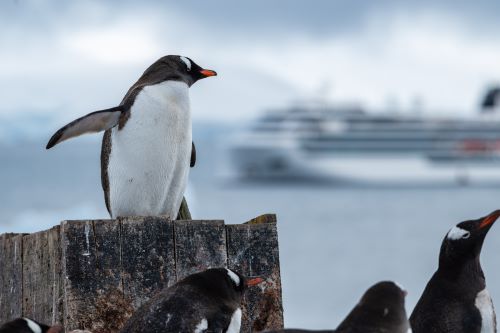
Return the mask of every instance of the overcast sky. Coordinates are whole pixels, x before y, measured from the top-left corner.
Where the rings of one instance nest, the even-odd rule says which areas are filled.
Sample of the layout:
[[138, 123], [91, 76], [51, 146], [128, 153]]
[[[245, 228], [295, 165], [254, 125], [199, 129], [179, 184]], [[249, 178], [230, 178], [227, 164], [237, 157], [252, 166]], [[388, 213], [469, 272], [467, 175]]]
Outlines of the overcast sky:
[[420, 99], [427, 110], [463, 114], [473, 112], [486, 85], [500, 81], [500, 20], [500, 1], [353, 1], [276, 1], [254, 0], [250, 2], [222, 1], [82, 1], [2, 0], [0, 7], [0, 115], [6, 117], [37, 113], [62, 122], [91, 111], [117, 105], [129, 87], [149, 64], [165, 54], [180, 54], [188, 56], [204, 67], [216, 70], [220, 76], [201, 81], [191, 88], [194, 120], [244, 120], [268, 107], [289, 105], [292, 101], [322, 96], [338, 102], [357, 102], [369, 108], [380, 109], [389, 104], [408, 109], [416, 98]]

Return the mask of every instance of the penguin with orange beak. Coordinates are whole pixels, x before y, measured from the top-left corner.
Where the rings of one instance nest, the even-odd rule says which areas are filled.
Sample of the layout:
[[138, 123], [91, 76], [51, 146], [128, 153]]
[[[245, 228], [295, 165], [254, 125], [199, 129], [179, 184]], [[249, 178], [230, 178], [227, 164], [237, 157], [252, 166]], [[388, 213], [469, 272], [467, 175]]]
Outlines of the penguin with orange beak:
[[132, 86], [118, 106], [94, 112], [73, 121], [58, 130], [49, 141], [45, 148], [49, 149], [66, 140], [83, 134], [104, 131], [101, 154], [101, 181], [104, 192], [106, 206], [112, 218], [120, 216], [138, 216], [165, 215], [175, 220], [180, 207], [187, 183], [190, 166], [194, 165], [196, 157], [192, 134], [189, 88], [201, 79], [217, 75], [215, 71], [204, 69], [186, 56], [170, 55], [161, 58], [151, 65]]
[[414, 333], [450, 332], [457, 333], [496, 333], [496, 317], [492, 301], [486, 286], [485, 277], [480, 262], [480, 256], [483, 243], [488, 232], [500, 215], [500, 209], [480, 219], [462, 222], [453, 227], [446, 235], [442, 243], [439, 258], [439, 265], [437, 270], [429, 281], [410, 318], [410, 322]]
[[245, 291], [249, 287], [254, 286], [263, 282], [262, 278], [256, 277], [249, 279], [234, 271], [226, 268], [214, 268], [188, 276], [174, 285], [161, 291], [149, 301], [139, 308], [132, 316], [121, 331], [121, 333], [166, 332], [194, 332], [198, 333], [209, 332], [240, 333], [242, 312], [240, 304]]

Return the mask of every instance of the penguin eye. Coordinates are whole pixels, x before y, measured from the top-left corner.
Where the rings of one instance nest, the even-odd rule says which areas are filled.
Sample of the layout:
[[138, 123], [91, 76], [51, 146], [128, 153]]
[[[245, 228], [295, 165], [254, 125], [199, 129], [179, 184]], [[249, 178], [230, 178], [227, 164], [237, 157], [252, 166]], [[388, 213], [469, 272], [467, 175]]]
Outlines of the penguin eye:
[[470, 232], [467, 232], [463, 234], [462, 239], [468, 239], [470, 236]]

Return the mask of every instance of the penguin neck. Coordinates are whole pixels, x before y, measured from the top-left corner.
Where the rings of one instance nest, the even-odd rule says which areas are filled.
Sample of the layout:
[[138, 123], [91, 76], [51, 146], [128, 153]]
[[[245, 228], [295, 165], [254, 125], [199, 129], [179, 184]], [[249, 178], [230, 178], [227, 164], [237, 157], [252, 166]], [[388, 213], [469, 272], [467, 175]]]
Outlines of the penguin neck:
[[463, 278], [466, 281], [470, 281], [471, 278], [484, 281], [484, 274], [480, 262], [479, 256], [472, 258], [460, 258], [440, 257], [439, 267], [438, 270], [441, 274], [443, 276], [451, 280], [459, 280]]
[[189, 88], [187, 84], [183, 82], [179, 81], [169, 81], [165, 81], [154, 85], [146, 86], [143, 90], [146, 95], [150, 98], [164, 105], [175, 104], [179, 105], [189, 111]]
[[[184, 137], [188, 132], [191, 136], [191, 116], [189, 94], [189, 88], [184, 82], [176, 81], [166, 81], [161, 83], [144, 87], [135, 99], [130, 116], [132, 123], [135, 123], [135, 128], [131, 127], [137, 132], [143, 133], [143, 135], [150, 136], [152, 128], [170, 128], [169, 133], [175, 138]], [[163, 129], [158, 135], [164, 135], [167, 133]], [[189, 136], [189, 146], [191, 146], [191, 139]]]

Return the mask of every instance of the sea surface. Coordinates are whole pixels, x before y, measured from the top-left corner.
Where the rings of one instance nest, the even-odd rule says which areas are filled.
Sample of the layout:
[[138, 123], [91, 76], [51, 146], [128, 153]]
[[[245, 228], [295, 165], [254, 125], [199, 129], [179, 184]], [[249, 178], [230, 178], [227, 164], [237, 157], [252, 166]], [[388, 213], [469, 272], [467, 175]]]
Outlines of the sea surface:
[[[188, 198], [194, 218], [223, 219], [228, 223], [240, 223], [263, 213], [277, 213], [278, 219], [283, 296], [286, 327], [334, 328], [356, 303], [366, 289], [380, 280], [395, 280], [408, 289], [407, 310], [409, 314], [436, 266], [441, 241], [449, 229], [458, 222], [483, 216], [500, 207], [500, 187], [422, 187], [413, 185], [394, 187], [338, 187], [332, 184], [284, 183], [248, 183], [225, 177], [221, 171], [228, 168], [223, 148], [227, 142], [224, 135], [207, 135], [200, 137], [195, 137], [198, 150], [198, 164], [192, 171], [188, 194]], [[29, 232], [46, 229], [65, 219], [106, 218], [99, 172], [100, 142], [93, 136], [64, 143], [49, 152], [44, 149], [44, 140], [0, 144], [0, 232]], [[493, 227], [484, 244], [482, 262], [493, 301], [500, 305], [500, 225]]]

